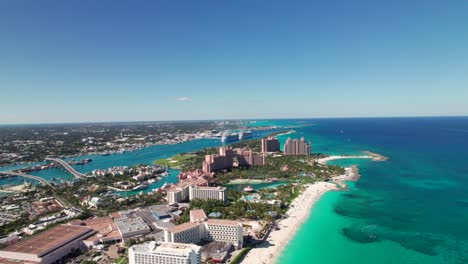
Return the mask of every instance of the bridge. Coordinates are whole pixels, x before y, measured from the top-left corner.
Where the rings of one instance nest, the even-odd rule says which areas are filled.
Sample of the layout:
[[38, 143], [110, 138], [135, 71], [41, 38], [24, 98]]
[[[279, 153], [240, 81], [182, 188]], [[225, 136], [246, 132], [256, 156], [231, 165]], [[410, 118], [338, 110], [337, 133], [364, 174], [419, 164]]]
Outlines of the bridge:
[[77, 171], [69, 164], [65, 161], [60, 159], [52, 158], [46, 158], [45, 160], [51, 161], [56, 163], [62, 166], [63, 167], [70, 173], [77, 178], [81, 179], [88, 178], [88, 176]]
[[43, 178], [36, 176], [26, 174], [18, 172], [10, 171], [0, 171], [0, 177], [13, 176], [17, 176], [31, 179], [39, 181], [39, 182], [52, 188], [52, 189], [56, 189], [55, 188], [53, 185]]

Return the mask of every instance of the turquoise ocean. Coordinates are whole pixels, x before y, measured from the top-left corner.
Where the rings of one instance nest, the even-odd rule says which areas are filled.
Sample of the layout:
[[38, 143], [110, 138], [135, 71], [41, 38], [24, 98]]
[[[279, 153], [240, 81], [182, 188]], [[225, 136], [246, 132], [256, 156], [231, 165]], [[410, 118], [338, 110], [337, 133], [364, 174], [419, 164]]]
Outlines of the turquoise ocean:
[[298, 263], [314, 263], [329, 264], [348, 263], [371, 264], [423, 263], [427, 264], [438, 263], [468, 263], [468, 117], [440, 118], [429, 118], [329, 119], [285, 121], [280, 122], [312, 124], [313, 125], [294, 129], [298, 132], [287, 136], [296, 137], [303, 136], [313, 144], [313, 152], [333, 154], [353, 154], [368, 150], [382, 154], [390, 158], [387, 162], [376, 162], [365, 160], [340, 160], [331, 163], [344, 166], [354, 164], [359, 165], [361, 180], [350, 184], [349, 190], [326, 193], [313, 208], [310, 216], [284, 251], [279, 260], [281, 264]]
[[[310, 216], [283, 252], [279, 260], [280, 264], [305, 263], [336, 264], [340, 263], [379, 264], [420, 263], [431, 264], [436, 263], [461, 264], [468, 263], [468, 117], [434, 118], [376, 118], [330, 119], [264, 120], [257, 120], [250, 126], [277, 125], [278, 129], [254, 134], [257, 139], [270, 132], [278, 131], [285, 127], [295, 129], [293, 133], [278, 137], [283, 143], [288, 137], [297, 138], [304, 137], [312, 142], [313, 153], [338, 154], [358, 154], [368, 150], [390, 157], [389, 161], [377, 162], [366, 160], [340, 160], [331, 163], [346, 166], [354, 164], [359, 166], [361, 177], [359, 181], [351, 183], [349, 190], [326, 193], [313, 208]], [[74, 159], [93, 158], [93, 163], [74, 167], [81, 172], [117, 166], [151, 163], [157, 159], [169, 157], [182, 152], [188, 152], [220, 145], [219, 140], [199, 140], [175, 145], [153, 146], [138, 151], [106, 156], [81, 156]], [[47, 179], [70, 179], [70, 175], [59, 168], [32, 173]], [[178, 170], [171, 170], [171, 175], [159, 182], [153, 183], [147, 191], [161, 186], [165, 182], [172, 183], [177, 181]], [[2, 179], [0, 185], [11, 184], [8, 180]], [[14, 169], [18, 166], [0, 168], [4, 170]]]

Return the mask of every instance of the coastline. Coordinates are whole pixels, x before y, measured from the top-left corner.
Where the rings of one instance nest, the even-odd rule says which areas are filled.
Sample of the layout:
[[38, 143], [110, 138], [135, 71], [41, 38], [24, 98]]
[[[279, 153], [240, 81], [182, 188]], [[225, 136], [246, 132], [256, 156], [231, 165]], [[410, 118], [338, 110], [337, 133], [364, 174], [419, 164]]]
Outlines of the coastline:
[[278, 221], [277, 226], [281, 229], [277, 230], [271, 230], [266, 239], [259, 245], [248, 252], [248, 253], [241, 262], [243, 264], [255, 264], [260, 263], [264, 264], [277, 262], [283, 251], [310, 215], [314, 206], [327, 191], [338, 191], [346, 189], [348, 187], [345, 181], [357, 181], [360, 177], [359, 171], [357, 166], [354, 165], [346, 168], [346, 173], [342, 175], [333, 177], [331, 182], [318, 182], [307, 186], [306, 190], [292, 202], [287, 212], [288, 218]]
[[249, 251], [241, 263], [245, 264], [272, 263], [276, 262], [289, 242], [295, 235], [298, 230], [307, 219], [309, 216], [314, 205], [326, 192], [339, 189], [335, 184], [327, 182], [318, 182], [307, 186], [306, 190], [297, 197], [291, 204], [287, 212], [288, 218], [279, 221], [277, 225], [280, 229], [278, 230], [272, 230], [264, 241], [256, 247]]
[[343, 159], [370, 159], [373, 161], [385, 161], [389, 159], [389, 158], [377, 153], [372, 152], [368, 151], [363, 151], [368, 155], [334, 155], [327, 157], [318, 159], [317, 162], [320, 164], [325, 164], [329, 161]]

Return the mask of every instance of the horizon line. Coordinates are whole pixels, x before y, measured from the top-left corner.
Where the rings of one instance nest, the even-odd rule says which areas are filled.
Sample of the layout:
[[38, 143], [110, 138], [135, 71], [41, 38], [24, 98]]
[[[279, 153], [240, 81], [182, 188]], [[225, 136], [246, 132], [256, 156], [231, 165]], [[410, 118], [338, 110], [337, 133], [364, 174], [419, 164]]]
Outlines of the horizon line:
[[36, 123], [12, 123], [0, 124], [0, 127], [15, 126], [23, 126], [46, 125], [67, 125], [90, 124], [101, 124], [124, 123], [140, 123], [163, 122], [198, 122], [202, 121], [206, 122], [213, 121], [249, 121], [266, 120], [270, 120], [309, 119], [354, 119], [383, 118], [433, 118], [449, 118], [464, 117], [468, 117], [468, 115], [416, 115], [414, 116], [357, 116], [345, 117], [341, 116], [331, 117], [299, 117], [277, 118], [245, 118], [209, 119], [184, 119], [162, 120], [151, 120], [119, 121], [87, 121], [65, 122]]

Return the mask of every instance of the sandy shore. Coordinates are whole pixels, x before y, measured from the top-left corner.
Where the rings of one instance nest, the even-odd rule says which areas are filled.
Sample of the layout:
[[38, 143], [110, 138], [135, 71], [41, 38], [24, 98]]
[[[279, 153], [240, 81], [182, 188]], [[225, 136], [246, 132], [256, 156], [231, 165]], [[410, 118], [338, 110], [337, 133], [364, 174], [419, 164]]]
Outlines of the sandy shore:
[[321, 158], [317, 160], [318, 163], [323, 164], [324, 164], [329, 161], [341, 159], [372, 159], [372, 157], [367, 155], [356, 155], [354, 156], [330, 156], [325, 158]]
[[329, 161], [341, 159], [371, 159], [374, 161], [383, 161], [388, 160], [388, 157], [386, 157], [380, 154], [371, 152], [369, 151], [364, 151], [364, 152], [369, 155], [336, 155], [318, 159], [317, 162], [321, 164], [324, 164]]
[[359, 180], [360, 176], [359, 171], [357, 166], [353, 165], [353, 166], [346, 168], [345, 167], [346, 171], [344, 175], [336, 176], [332, 178], [333, 181], [340, 185], [340, 188], [344, 189], [348, 187], [346, 183], [346, 181], [355, 181]]
[[283, 220], [278, 223], [279, 230], [272, 230], [265, 242], [252, 249], [246, 256], [242, 262], [244, 264], [275, 263], [282, 251], [308, 217], [314, 205], [325, 192], [332, 190], [338, 190], [338, 187], [334, 183], [321, 182], [306, 186], [307, 187], [302, 194], [293, 201], [287, 213], [289, 217]]

